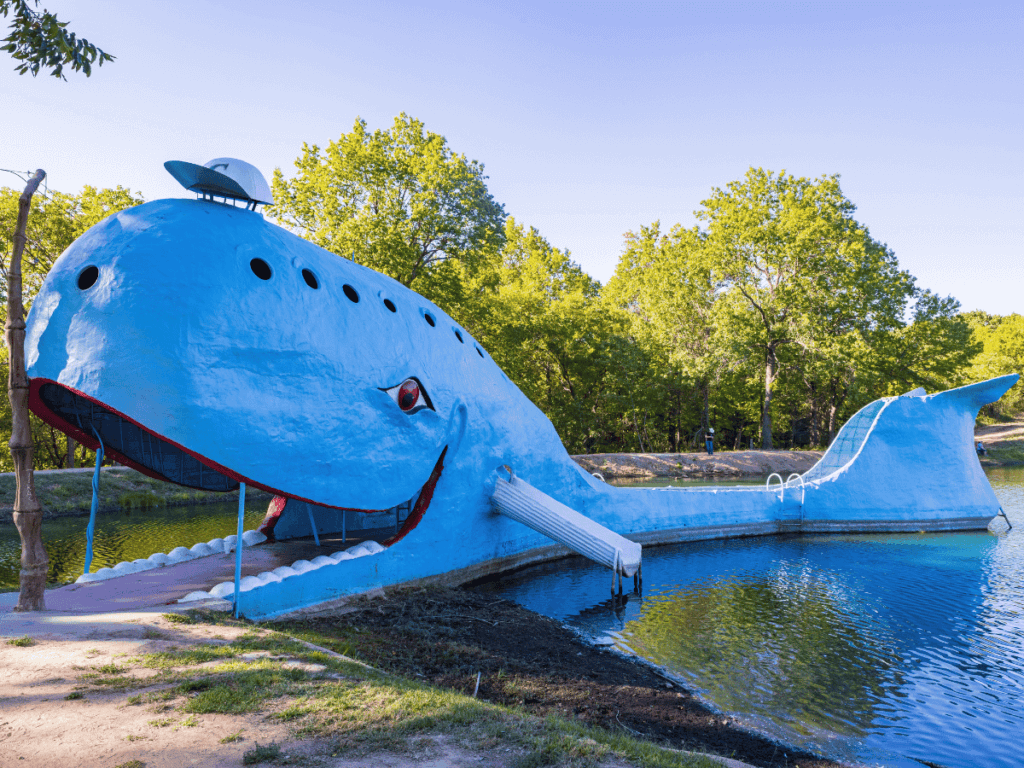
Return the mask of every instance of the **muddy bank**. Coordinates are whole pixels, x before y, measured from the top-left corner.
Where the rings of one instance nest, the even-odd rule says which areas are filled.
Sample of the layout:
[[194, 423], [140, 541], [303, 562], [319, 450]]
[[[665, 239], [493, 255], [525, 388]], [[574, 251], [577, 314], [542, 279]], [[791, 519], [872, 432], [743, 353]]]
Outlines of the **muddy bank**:
[[578, 455], [571, 457], [589, 472], [599, 472], [606, 478], [685, 478], [755, 476], [767, 477], [772, 473], [779, 473], [785, 479], [791, 472], [802, 473], [810, 469], [823, 455], [825, 451], [732, 451], [710, 455], [699, 453], [631, 454], [625, 453]]
[[[197, 490], [150, 478], [132, 469], [121, 467], [102, 467], [101, 471], [99, 501], [99, 513], [163, 506], [204, 504], [237, 501], [238, 492], [210, 492]], [[35, 490], [46, 519], [68, 516], [89, 515], [91, 505], [93, 468], [62, 470], [41, 470], [34, 473]], [[1, 473], [0, 478], [0, 523], [11, 522], [15, 495], [15, 477], [13, 473]], [[270, 494], [247, 488], [246, 499], [271, 499]]]
[[532, 612], [512, 602], [469, 588], [390, 589], [383, 598], [357, 600], [336, 612], [303, 621], [267, 624], [288, 633], [311, 631], [322, 638], [331, 638], [331, 644], [378, 668], [472, 695], [479, 675], [479, 698], [523, 709], [536, 716], [559, 715], [613, 731], [627, 732], [667, 747], [726, 755], [756, 766], [819, 768], [838, 768], [838, 764], [780, 744], [737, 725], [733, 720], [711, 711], [685, 689], [631, 658], [586, 644], [560, 623]]

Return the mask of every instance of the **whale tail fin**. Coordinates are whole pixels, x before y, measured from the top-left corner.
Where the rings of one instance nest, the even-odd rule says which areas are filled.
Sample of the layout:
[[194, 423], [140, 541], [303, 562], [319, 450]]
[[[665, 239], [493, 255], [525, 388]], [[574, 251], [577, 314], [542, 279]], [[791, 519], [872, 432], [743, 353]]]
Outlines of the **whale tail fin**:
[[997, 401], [1011, 388], [1015, 385], [1020, 378], [1019, 374], [1013, 373], [938, 393], [932, 396], [937, 400], [958, 400], [970, 408], [976, 416], [978, 411], [984, 406]]
[[969, 527], [996, 514], [999, 506], [976, 455], [974, 433], [977, 414], [981, 407], [997, 400], [1020, 379], [1016, 373], [930, 395], [913, 392], [872, 402], [849, 420], [821, 460], [801, 477], [803, 482], [816, 484], [817, 492], [809, 498], [806, 515], [822, 520], [844, 517], [861, 520], [904, 520], [908, 523], [944, 521], [943, 525]]

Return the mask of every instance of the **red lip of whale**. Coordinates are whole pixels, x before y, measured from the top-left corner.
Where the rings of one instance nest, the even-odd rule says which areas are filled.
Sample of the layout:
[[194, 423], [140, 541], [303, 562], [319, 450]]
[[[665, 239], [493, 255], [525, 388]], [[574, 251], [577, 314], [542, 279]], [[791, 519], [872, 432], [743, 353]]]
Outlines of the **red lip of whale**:
[[[91, 450], [97, 450], [100, 443], [81, 421], [77, 398], [89, 404], [89, 429], [97, 415], [104, 420], [118, 420], [121, 442], [117, 445], [104, 443], [104, 453], [124, 465], [132, 468], [153, 479], [199, 489], [227, 491], [236, 489], [242, 483], [281, 497], [346, 511], [367, 512], [385, 511], [329, 505], [272, 487], [234, 471], [150, 429], [127, 415], [76, 389], [52, 380], [40, 377], [30, 379], [29, 407], [32, 412], [49, 425], [66, 434]], [[214, 480], [220, 487], [189, 483], [169, 477], [144, 463], [145, 455], [144, 440], [140, 439], [137, 446], [141, 451], [141, 456], [129, 456], [123, 450], [133, 435], [131, 430], [138, 430], [137, 437], [148, 436], [153, 457], [154, 449], [190, 457], [199, 469], [199, 480], [203, 481], [202, 467], [206, 468], [225, 480], [234, 481], [233, 484]], [[428, 479], [421, 488], [414, 506], [402, 527], [396, 534], [382, 543], [386, 547], [398, 542], [418, 525], [430, 504], [437, 483], [443, 471], [447, 446], [442, 450]], [[57, 396], [74, 401], [77, 424], [64, 417], [53, 408]], [[128, 442], [123, 437], [124, 425], [130, 425]]]

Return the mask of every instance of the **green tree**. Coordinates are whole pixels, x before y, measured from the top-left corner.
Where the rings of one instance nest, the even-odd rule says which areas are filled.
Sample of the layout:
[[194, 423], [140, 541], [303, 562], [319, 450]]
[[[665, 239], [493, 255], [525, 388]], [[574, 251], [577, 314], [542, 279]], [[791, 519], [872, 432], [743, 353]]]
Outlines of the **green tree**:
[[[106, 61], [113, 61], [114, 57], [72, 32], [67, 32], [68, 22], [61, 22], [56, 15], [44, 9], [42, 14], [33, 9], [27, 0], [0, 0], [0, 12], [6, 18], [11, 17], [8, 36], [0, 40], [4, 44], [0, 49], [6, 51], [17, 61], [21, 62], [14, 70], [20, 74], [30, 73], [35, 77], [41, 69], [50, 71], [53, 76], [66, 80], [62, 69], [66, 66], [73, 71], [82, 71], [86, 76], [90, 76], [93, 62], [99, 67]], [[40, 0], [35, 0], [34, 4], [37, 8]]]
[[[700, 431], [709, 427], [709, 402], [711, 386], [721, 375], [728, 363], [716, 331], [718, 325], [715, 315], [716, 295], [720, 288], [711, 270], [705, 247], [706, 236], [698, 228], [686, 229], [676, 224], [666, 236], [660, 233], [660, 221], [625, 235], [625, 247], [615, 274], [603, 293], [606, 299], [629, 313], [632, 319], [632, 334], [637, 337], [650, 336], [653, 343], [662, 347], [670, 367], [664, 374], [677, 378], [677, 391], [692, 389], [701, 401]], [[681, 408], [674, 408], [675, 425], [670, 429], [670, 441], [673, 450], [677, 450], [681, 440]]]
[[722, 285], [720, 320], [725, 337], [734, 340], [734, 358], [755, 354], [762, 363], [761, 448], [772, 449], [772, 398], [778, 378], [784, 369], [779, 358], [783, 347], [795, 344], [825, 357], [842, 349], [850, 333], [865, 335], [899, 326], [899, 314], [913, 290], [913, 277], [899, 270], [893, 252], [872, 240], [866, 228], [853, 219], [854, 205], [842, 194], [837, 174], [813, 180], [751, 168], [743, 180], [729, 183], [725, 191], [716, 187], [695, 216], [708, 225], [704, 246], [715, 281]]
[[278, 221], [325, 249], [383, 272], [440, 304], [454, 316], [463, 301], [463, 278], [494, 257], [502, 246], [505, 212], [487, 190], [483, 165], [451, 151], [444, 137], [426, 130], [421, 122], [404, 114], [397, 116], [391, 129], [370, 132], [364, 120], [357, 119], [352, 131], [331, 142], [325, 150], [304, 143], [294, 179], [286, 180], [279, 168], [274, 171], [273, 188], [277, 204], [268, 210]]
[[600, 302], [600, 285], [575, 264], [568, 251], [556, 249], [532, 227], [528, 229], [509, 217], [506, 223], [500, 261], [477, 272], [473, 280], [467, 280], [467, 294], [474, 297], [475, 314], [468, 326], [510, 378], [552, 421], [569, 451], [590, 452], [617, 448], [625, 440], [643, 450], [649, 441], [644, 436], [645, 393], [635, 382], [649, 371], [649, 359], [625, 337], [626, 316]]
[[994, 316], [979, 312], [964, 314], [963, 319], [970, 325], [975, 343], [981, 347], [967, 373], [968, 380], [977, 381], [1016, 372], [1023, 378], [997, 403], [989, 407], [990, 415], [1012, 416], [1024, 411], [1024, 316], [1013, 314], [1006, 316]]

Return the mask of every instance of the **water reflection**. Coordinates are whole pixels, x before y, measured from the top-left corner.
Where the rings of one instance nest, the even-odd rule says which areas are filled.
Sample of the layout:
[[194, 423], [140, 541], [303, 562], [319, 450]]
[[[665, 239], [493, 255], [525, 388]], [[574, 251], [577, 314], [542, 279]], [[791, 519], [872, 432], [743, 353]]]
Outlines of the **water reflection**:
[[720, 709], [783, 740], [848, 760], [912, 765], [920, 759], [952, 768], [1005, 768], [1020, 765], [1018, 734], [1024, 732], [1024, 657], [1024, 468], [991, 471], [991, 482], [1015, 528], [1010, 532], [782, 537], [696, 543], [645, 550], [645, 596], [614, 608], [607, 600], [607, 571], [576, 561], [533, 568], [489, 587], [533, 609], [561, 619], [594, 638], [610, 634], [615, 643], [666, 668]]
[[[233, 502], [183, 507], [165, 507], [146, 510], [100, 513], [96, 524], [92, 570], [170, 550], [177, 546], [187, 546], [236, 533], [237, 524], [237, 501]], [[85, 553], [85, 532], [88, 516], [45, 519], [42, 529], [44, 543], [50, 561], [47, 578], [50, 583], [72, 582], [83, 572]], [[0, 523], [0, 588], [17, 588], [20, 568], [20, 538], [13, 523]], [[245, 528], [252, 529], [259, 525], [266, 510], [267, 500], [246, 501]]]

